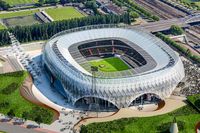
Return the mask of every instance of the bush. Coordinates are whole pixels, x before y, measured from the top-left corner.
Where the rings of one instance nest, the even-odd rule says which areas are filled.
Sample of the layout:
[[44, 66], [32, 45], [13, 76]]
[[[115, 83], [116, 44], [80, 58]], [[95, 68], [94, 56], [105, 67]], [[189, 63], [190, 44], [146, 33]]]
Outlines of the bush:
[[10, 117], [15, 117], [15, 113], [13, 109], [9, 109], [11, 110], [6, 114]]
[[10, 5], [5, 2], [6, 1], [0, 0], [0, 8], [4, 9], [2, 10], [6, 10], [11, 7], [10, 6]]
[[1, 101], [0, 104], [0, 108], [3, 109], [9, 108], [10, 103], [7, 101]]
[[[169, 133], [169, 132], [172, 122], [166, 122], [168, 123], [163, 123], [157, 127], [157, 131], [160, 133]], [[177, 123], [179, 131], [183, 131], [185, 126], [185, 123], [181, 121], [178, 121]]]
[[[24, 71], [16, 71], [18, 72], [13, 72], [2, 74], [2, 76], [6, 76], [15, 77], [22, 77], [24, 75]], [[1, 73], [0, 75], [1, 77]]]
[[171, 34], [176, 35], [180, 35], [184, 33], [183, 29], [180, 27], [176, 25], [172, 25], [170, 29], [171, 33]]
[[187, 100], [192, 104], [200, 111], [200, 94], [196, 94], [194, 95], [189, 96], [188, 95]]
[[53, 113], [48, 110], [47, 109], [36, 106], [34, 107], [33, 107], [31, 111], [27, 112], [28, 111], [24, 111], [22, 114], [22, 118], [26, 119], [25, 120], [29, 119], [30, 120], [37, 120], [38, 123], [48, 123], [52, 121], [52, 117]]
[[14, 91], [18, 89], [18, 84], [16, 83], [12, 83], [3, 89], [1, 91], [2, 94], [9, 95], [14, 92]]
[[113, 131], [124, 132], [122, 131], [126, 128], [124, 127], [131, 122], [135, 121], [138, 119], [136, 118], [125, 118], [121, 119], [113, 121], [101, 123], [97, 123], [89, 124], [89, 126], [82, 126], [81, 128], [81, 132], [79, 133], [101, 133], [99, 132], [104, 133], [111, 133]]
[[168, 114], [171, 116], [175, 117], [179, 116], [183, 116], [191, 114], [196, 114], [200, 113], [196, 111], [198, 110], [196, 110], [191, 106], [187, 106], [189, 105], [182, 107], [182, 108]]
[[[16, 72], [4, 74], [0, 74], [0, 113], [5, 114], [9, 114], [7, 115], [13, 116], [13, 114], [17, 117], [21, 117], [25, 119], [25, 120], [29, 119], [34, 121], [35, 120], [40, 121], [40, 118], [42, 118], [42, 122], [50, 124], [52, 122], [53, 118], [53, 111], [49, 109], [41, 107], [30, 102], [23, 98], [20, 94], [20, 87], [22, 84], [28, 73], [24, 71], [25, 72], [21, 71], [22, 72]], [[2, 92], [8, 94], [6, 95], [2, 94]]]
[[200, 111], [200, 99], [199, 99], [195, 101], [194, 104]]

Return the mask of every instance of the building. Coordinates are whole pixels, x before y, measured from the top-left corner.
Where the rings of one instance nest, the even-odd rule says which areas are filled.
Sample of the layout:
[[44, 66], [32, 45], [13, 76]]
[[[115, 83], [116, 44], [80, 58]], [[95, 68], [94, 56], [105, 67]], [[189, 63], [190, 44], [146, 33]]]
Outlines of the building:
[[[113, 108], [120, 109], [120, 108], [132, 106], [140, 104], [145, 104], [157, 101], [159, 99], [164, 99], [170, 96], [172, 92], [180, 81], [184, 78], [185, 74], [182, 62], [178, 55], [167, 45], [162, 41], [151, 34], [136, 28], [126, 26], [112, 25], [97, 25], [91, 26], [82, 27], [61, 32], [52, 37], [46, 44], [43, 50], [43, 64], [51, 83], [68, 101], [73, 106], [79, 108], [85, 107], [88, 108], [91, 103], [98, 103], [102, 109], [108, 109]], [[128, 66], [128, 69], [104, 72], [100, 70], [92, 74], [91, 67], [91, 62], [100, 59], [112, 58], [117, 58], [123, 62]], [[98, 65], [99, 69], [106, 67], [102, 64]]]

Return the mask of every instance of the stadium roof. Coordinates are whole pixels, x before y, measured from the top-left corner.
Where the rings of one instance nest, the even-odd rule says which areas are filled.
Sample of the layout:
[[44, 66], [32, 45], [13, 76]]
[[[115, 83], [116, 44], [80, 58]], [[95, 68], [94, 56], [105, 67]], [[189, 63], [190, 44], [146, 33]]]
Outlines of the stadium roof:
[[[150, 70], [146, 71], [142, 73], [138, 73], [139, 75], [143, 74], [148, 73], [162, 69], [168, 66], [170, 62], [171, 59], [176, 60], [177, 56], [173, 55], [176, 54], [163, 42], [159, 39], [148, 33], [137, 29], [128, 27], [122, 28], [118, 27], [110, 28], [102, 28], [96, 29], [97, 27], [94, 29], [90, 27], [90, 29], [84, 30], [76, 29], [81, 31], [76, 32], [69, 32], [68, 34], [64, 33], [60, 33], [52, 38], [48, 43], [49, 43], [51, 47], [55, 44], [56, 44], [57, 50], [67, 61], [70, 64], [78, 70], [87, 75], [91, 75], [91, 73], [87, 71], [78, 63], [76, 61], [72, 56], [70, 53], [69, 48], [72, 45], [90, 40], [108, 38], [119, 38], [127, 40], [137, 45], [145, 51], [154, 59], [156, 63], [156, 67]], [[173, 58], [170, 57], [173, 56]]]

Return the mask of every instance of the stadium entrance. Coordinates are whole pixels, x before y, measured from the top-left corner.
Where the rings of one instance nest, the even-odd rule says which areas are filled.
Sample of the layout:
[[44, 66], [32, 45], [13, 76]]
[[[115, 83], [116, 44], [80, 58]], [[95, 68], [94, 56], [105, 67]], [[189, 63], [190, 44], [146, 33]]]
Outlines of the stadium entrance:
[[130, 106], [136, 106], [150, 104], [156, 104], [160, 102], [161, 100], [158, 95], [150, 93], [146, 93], [148, 94], [144, 94], [138, 97], [133, 101], [132, 102]]
[[75, 107], [78, 108], [79, 108], [89, 111], [96, 111], [94, 112], [98, 111], [96, 112], [102, 111], [100, 112], [107, 111], [115, 111], [119, 109], [116, 106], [110, 102], [100, 98], [88, 97], [84, 97], [80, 99], [75, 103]]

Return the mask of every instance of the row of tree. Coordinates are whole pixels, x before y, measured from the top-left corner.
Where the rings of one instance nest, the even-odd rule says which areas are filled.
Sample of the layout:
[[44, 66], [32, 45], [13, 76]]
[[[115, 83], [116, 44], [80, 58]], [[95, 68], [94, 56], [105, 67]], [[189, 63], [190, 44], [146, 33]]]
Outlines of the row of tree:
[[74, 3], [84, 3], [88, 1], [96, 1], [94, 0], [40, 0], [38, 1], [39, 5], [48, 4], [56, 4], [60, 3], [61, 4]]
[[170, 38], [163, 34], [159, 32], [157, 33], [156, 34], [157, 38], [158, 37], [168, 44], [177, 49], [178, 52], [179, 50], [179, 52], [187, 57], [192, 60], [198, 63], [200, 63], [200, 56], [196, 55], [195, 55], [188, 49], [184, 47], [179, 44], [178, 44], [174, 41], [170, 39]]
[[98, 10], [97, 9], [97, 5], [95, 0], [39, 0], [37, 4], [35, 5], [38, 6], [43, 6], [45, 4], [58, 4], [59, 3], [65, 5], [63, 4], [72, 3], [78, 3], [76, 2], [81, 3], [85, 4], [85, 7], [90, 9], [93, 10], [94, 14], [99, 14]]
[[6, 1], [0, 0], [0, 10], [6, 10], [11, 7], [10, 6], [10, 5], [5, 2]]
[[130, 14], [126, 13], [122, 15], [103, 15], [91, 16], [80, 18], [73, 19], [61, 21], [59, 21], [43, 24], [38, 24], [30, 26], [24, 26], [22, 27], [18, 26], [14, 28], [10, 28], [5, 30], [1, 30], [0, 33], [0, 46], [5, 45], [10, 43], [10, 41], [9, 37], [7, 33], [9, 31], [13, 33], [20, 42], [26, 42], [40, 40], [46, 40], [53, 36], [55, 34], [61, 31], [73, 28], [80, 27], [88, 25], [107, 24], [112, 24], [123, 23], [130, 24], [131, 22]]
[[154, 15], [148, 11], [146, 10], [142, 7], [137, 4], [132, 0], [112, 0], [114, 3], [121, 7], [121, 6], [125, 6], [127, 7], [129, 12], [132, 11], [139, 14], [144, 17], [148, 17], [147, 18], [152, 20], [155, 21], [159, 21], [159, 17]]
[[[38, 3], [35, 4], [35, 6], [42, 6], [44, 4], [56, 4], [61, 3], [59, 4], [74, 3], [78, 3], [76, 2], [81, 3], [83, 3], [89, 1], [93, 1], [91, 0], [38, 0]], [[0, 0], [0, 10], [7, 10], [12, 7], [12, 6], [8, 4], [5, 0], [3, 1], [4, 0]]]

